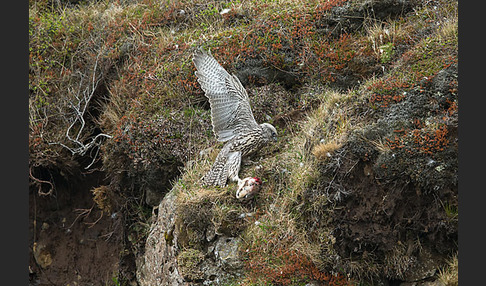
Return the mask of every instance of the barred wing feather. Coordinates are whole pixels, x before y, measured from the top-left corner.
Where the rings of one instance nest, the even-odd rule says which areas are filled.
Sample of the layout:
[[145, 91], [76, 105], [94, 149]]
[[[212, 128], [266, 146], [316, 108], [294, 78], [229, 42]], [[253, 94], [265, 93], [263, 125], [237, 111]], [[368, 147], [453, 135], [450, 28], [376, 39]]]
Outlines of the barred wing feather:
[[231, 75], [208, 53], [201, 49], [194, 53], [193, 61], [197, 69], [195, 73], [200, 84], [210, 102], [213, 130], [219, 141], [228, 141], [236, 135], [248, 130], [259, 128], [253, 116], [249, 102], [248, 95], [242, 84], [235, 75]]

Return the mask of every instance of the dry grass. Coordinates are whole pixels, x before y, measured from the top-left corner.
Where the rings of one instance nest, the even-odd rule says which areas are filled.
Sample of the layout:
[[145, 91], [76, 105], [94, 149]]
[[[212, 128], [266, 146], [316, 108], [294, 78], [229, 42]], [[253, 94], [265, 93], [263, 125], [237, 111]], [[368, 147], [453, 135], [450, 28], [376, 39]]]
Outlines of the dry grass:
[[228, 187], [224, 188], [214, 187], [204, 187], [200, 184], [200, 180], [210, 168], [213, 162], [211, 158], [216, 156], [218, 150], [212, 148], [210, 154], [202, 155], [197, 156], [194, 161], [191, 161], [186, 164], [181, 177], [174, 184], [173, 190], [177, 195], [178, 204], [183, 205], [198, 204], [208, 199], [212, 200], [214, 199], [221, 198], [228, 194], [229, 190]]
[[368, 139], [363, 137], [362, 139], [368, 142], [374, 146], [380, 153], [386, 153], [390, 151], [391, 149], [389, 144], [382, 139], [381, 138], [376, 140], [368, 140]]
[[[247, 268], [254, 283], [262, 283], [272, 277], [273, 272], [266, 268], [272, 263], [277, 263], [276, 268], [284, 273], [293, 267], [300, 269], [307, 269], [309, 275], [322, 278], [326, 275], [317, 269], [327, 264], [322, 259], [320, 252], [332, 245], [332, 236], [322, 235], [317, 243], [309, 238], [307, 233], [301, 223], [303, 219], [301, 209], [313, 206], [303, 206], [301, 198], [304, 192], [314, 184], [318, 176], [315, 158], [312, 153], [313, 149], [323, 151], [321, 140], [336, 142], [342, 139], [349, 127], [346, 123], [337, 124], [332, 130], [326, 124], [330, 114], [339, 114], [343, 117], [347, 116], [346, 112], [350, 112], [353, 101], [348, 99], [346, 95], [335, 92], [325, 91], [319, 97], [322, 105], [309, 113], [306, 120], [298, 124], [286, 134], [286, 138], [282, 138], [287, 144], [281, 148], [282, 152], [272, 158], [265, 158], [260, 162], [265, 170], [269, 170], [267, 177], [262, 178], [268, 181], [259, 197], [260, 215], [246, 229], [243, 235], [245, 243], [243, 249], [251, 258]], [[326, 145], [327, 151], [331, 152], [340, 147], [338, 143]], [[286, 265], [279, 264], [274, 261], [286, 261]], [[306, 259], [312, 263], [307, 265]], [[265, 271], [269, 271], [265, 277]], [[282, 257], [278, 258], [281, 253]]]
[[127, 103], [126, 99], [121, 95], [126, 94], [126, 88], [118, 82], [113, 84], [111, 88], [108, 90], [110, 98], [110, 101], [104, 106], [104, 110], [97, 121], [99, 125], [104, 127], [109, 130], [115, 130], [120, 123], [123, 116], [124, 116], [127, 109]]
[[93, 195], [93, 200], [96, 204], [98, 208], [107, 214], [111, 214], [114, 209], [113, 192], [110, 188], [109, 186], [100, 186], [91, 190], [91, 191]]
[[347, 101], [356, 100], [355, 95], [351, 92], [347, 93], [343, 93], [329, 89], [322, 92], [323, 93], [319, 96], [321, 104], [307, 116], [305, 124], [301, 128], [304, 130], [306, 138], [312, 138], [329, 142], [334, 141], [338, 144], [343, 140], [350, 123], [348, 120], [351, 106]]
[[330, 142], [328, 143], [322, 143], [317, 145], [313, 148], [312, 153], [319, 161], [324, 161], [331, 157], [334, 152], [342, 146], [334, 142]]
[[457, 41], [458, 35], [458, 19], [454, 17], [450, 17], [445, 20], [441, 23], [440, 24], [440, 28], [437, 32], [437, 36], [439, 40], [439, 42], [443, 43], [449, 41]]
[[383, 63], [386, 59], [386, 62], [390, 61], [390, 56], [393, 48], [398, 44], [408, 37], [409, 33], [405, 27], [394, 21], [388, 22], [378, 22], [374, 21], [371, 23], [366, 25], [366, 31], [367, 37], [374, 52], [377, 58], [382, 59]]
[[458, 256], [456, 253], [450, 260], [445, 268], [439, 270], [439, 275], [438, 280], [444, 284], [446, 286], [457, 286], [458, 284]]

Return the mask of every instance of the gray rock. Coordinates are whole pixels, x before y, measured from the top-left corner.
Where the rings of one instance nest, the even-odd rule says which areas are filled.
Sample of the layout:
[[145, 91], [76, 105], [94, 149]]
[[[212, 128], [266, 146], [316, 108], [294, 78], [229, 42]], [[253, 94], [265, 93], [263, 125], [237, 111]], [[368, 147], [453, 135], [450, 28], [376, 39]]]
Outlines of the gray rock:
[[179, 250], [177, 248], [177, 234], [175, 233], [175, 213], [176, 215], [175, 195], [171, 192], [165, 196], [159, 206], [159, 215], [156, 222], [151, 227], [150, 232], [146, 243], [144, 255], [137, 259], [137, 280], [141, 286], [158, 285], [187, 285], [179, 271], [176, 258]]
[[218, 235], [211, 224], [206, 230], [204, 238], [200, 240], [200, 245], [187, 246], [187, 243], [183, 243], [184, 237], [184, 223], [178, 211], [176, 204], [176, 196], [172, 190], [164, 198], [159, 205], [158, 217], [151, 227], [145, 246], [145, 253], [137, 259], [137, 279], [140, 286], [174, 285], [223, 285], [228, 281], [233, 280], [241, 275], [243, 271], [243, 262], [239, 256], [239, 245], [242, 239]]
[[225, 237], [219, 237], [215, 244], [214, 254], [217, 260], [221, 262], [222, 268], [230, 270], [237, 270], [243, 268], [243, 263], [240, 258], [238, 252], [238, 248], [241, 241], [241, 238]]

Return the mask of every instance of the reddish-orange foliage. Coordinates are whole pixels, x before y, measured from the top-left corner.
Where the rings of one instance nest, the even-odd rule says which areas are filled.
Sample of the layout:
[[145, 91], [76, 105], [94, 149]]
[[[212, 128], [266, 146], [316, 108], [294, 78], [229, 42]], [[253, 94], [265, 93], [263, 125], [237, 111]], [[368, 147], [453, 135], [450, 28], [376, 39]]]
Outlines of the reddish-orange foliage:
[[294, 251], [288, 250], [278, 249], [272, 258], [276, 263], [270, 263], [261, 256], [259, 252], [254, 252], [251, 254], [246, 266], [255, 279], [265, 277], [265, 280], [284, 285], [289, 285], [296, 279], [302, 279], [309, 278], [313, 280], [324, 281], [330, 281], [330, 275], [320, 272], [308, 258]]
[[437, 129], [430, 133], [423, 133], [418, 130], [412, 130], [412, 134], [414, 141], [420, 152], [428, 154], [434, 154], [432, 153], [443, 151], [449, 142], [447, 138], [448, 131], [446, 125], [442, 125]]
[[386, 79], [381, 79], [375, 82], [366, 89], [373, 91], [373, 92], [370, 98], [370, 103], [379, 107], [387, 108], [390, 104], [395, 103], [402, 101], [405, 97], [404, 90], [410, 88], [410, 84], [401, 80], [394, 76]]
[[246, 262], [246, 268], [250, 275], [250, 279], [254, 282], [264, 281], [279, 285], [292, 285], [299, 282], [319, 281], [328, 285], [350, 285], [350, 283], [344, 276], [340, 275], [334, 276], [319, 270], [311, 260], [311, 259], [299, 251], [293, 250], [281, 245], [277, 245], [273, 239], [270, 239], [265, 246], [271, 245], [276, 248], [271, 252], [271, 257], [265, 256], [265, 251], [259, 246], [248, 250], [248, 259]]
[[[444, 151], [449, 143], [449, 139], [447, 138], [448, 130], [446, 125], [440, 125], [438, 128], [431, 132], [426, 132], [421, 129], [405, 130], [395, 130], [395, 133], [402, 133], [397, 135], [392, 138], [387, 138], [386, 143], [389, 148], [393, 150], [397, 150], [402, 149], [411, 154], [418, 153], [428, 154], [430, 155], [439, 152]], [[420, 120], [417, 120], [413, 123], [417, 125], [417, 127], [421, 126]]]
[[323, 13], [328, 11], [332, 8], [338, 6], [340, 6], [346, 2], [348, 1], [346, 0], [325, 0], [320, 2], [316, 9], [316, 13], [318, 16], [316, 17], [320, 17], [324, 14]]
[[450, 101], [448, 98], [446, 101], [449, 105], [448, 110], [447, 108], [446, 112], [448, 116], [452, 116], [453, 114], [458, 112], [458, 107], [457, 102], [453, 101]]
[[[405, 94], [403, 92], [411, 89], [415, 87], [420, 87], [424, 84], [429, 84], [439, 71], [457, 63], [457, 56], [450, 55], [446, 56], [434, 55], [436, 56], [429, 56], [423, 55], [414, 50], [410, 50], [401, 55], [401, 60], [409, 66], [405, 77], [398, 74], [382, 79], [378, 80], [367, 88], [372, 92], [370, 99], [370, 103], [375, 106], [385, 108], [394, 103], [400, 102], [405, 98]], [[454, 94], [457, 93], [457, 81], [450, 82], [450, 92]], [[421, 94], [425, 89], [420, 88]]]
[[[334, 0], [332, 1], [320, 1], [316, 7], [307, 11], [284, 11], [280, 13], [276, 13], [263, 20], [255, 20], [248, 28], [248, 32], [224, 37], [221, 45], [213, 47], [214, 55], [222, 62], [225, 69], [236, 64], [235, 60], [243, 62], [256, 58], [261, 59], [264, 65], [281, 70], [289, 70], [303, 77], [309, 76], [326, 82], [335, 80], [333, 74], [341, 71], [356, 55], [356, 48], [352, 45], [357, 39], [351, 40], [350, 36], [346, 34], [337, 39], [333, 39], [330, 35], [317, 33], [321, 18], [333, 7], [341, 5], [347, 0]], [[256, 8], [262, 8], [266, 4], [262, 4]]]
[[38, 122], [37, 124], [33, 124], [29, 133], [29, 148], [37, 148], [43, 141], [42, 134], [44, 126], [43, 122]]

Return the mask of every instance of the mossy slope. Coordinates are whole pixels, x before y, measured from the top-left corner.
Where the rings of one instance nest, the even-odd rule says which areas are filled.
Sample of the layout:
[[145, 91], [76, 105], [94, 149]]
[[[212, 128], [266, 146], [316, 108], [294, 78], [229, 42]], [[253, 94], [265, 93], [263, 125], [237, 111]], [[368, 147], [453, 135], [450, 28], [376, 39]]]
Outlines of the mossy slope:
[[[197, 0], [162, 2], [146, 0], [132, 2], [104, 1], [63, 6], [41, 1], [31, 2], [29, 11], [30, 61], [30, 165], [33, 184], [46, 191], [51, 186], [41, 181], [70, 180], [85, 166], [106, 172], [106, 182], [130, 222], [142, 219], [135, 207], [148, 209], [147, 205], [155, 205], [169, 190], [174, 197], [178, 248], [185, 281], [200, 283], [214, 277], [204, 273], [205, 260], [219, 259], [209, 248], [221, 237], [228, 237], [239, 244], [238, 263], [218, 265], [226, 269], [225, 278], [247, 285], [303, 285], [313, 280], [332, 284], [388, 280], [414, 281], [430, 277], [434, 270], [446, 266], [447, 258], [457, 252], [457, 131], [458, 127], [457, 56], [457, 2], [443, 1], [263, 1], [206, 2]], [[197, 181], [208, 169], [219, 148], [211, 131], [209, 106], [195, 79], [190, 55], [199, 46], [209, 49], [225, 68], [237, 74], [247, 88], [257, 122], [269, 121], [278, 127], [279, 142], [262, 150], [242, 166], [241, 177], [258, 176], [265, 180], [261, 194], [248, 204], [242, 204], [234, 198], [235, 184], [222, 188], [202, 188]], [[143, 252], [147, 229], [136, 230], [130, 240], [134, 250]], [[81, 116], [76, 106], [86, 107]], [[81, 146], [85, 152], [72, 152]]]

